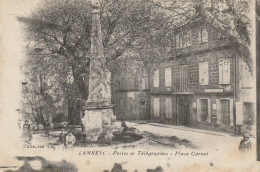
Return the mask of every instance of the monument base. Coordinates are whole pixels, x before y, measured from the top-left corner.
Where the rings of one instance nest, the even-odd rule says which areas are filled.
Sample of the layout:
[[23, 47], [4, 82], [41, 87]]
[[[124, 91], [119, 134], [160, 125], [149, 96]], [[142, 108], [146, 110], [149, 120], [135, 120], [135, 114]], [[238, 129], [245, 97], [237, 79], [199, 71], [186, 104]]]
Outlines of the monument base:
[[112, 127], [114, 120], [115, 122], [115, 117], [113, 113], [113, 105], [99, 106], [95, 105], [97, 106], [86, 106], [85, 109], [85, 114], [83, 118], [82, 117], [83, 130], [82, 135], [83, 133], [86, 137], [86, 141], [91, 142], [97, 142], [101, 135], [107, 139], [108, 140], [112, 139], [113, 135], [109, 134], [108, 130]]

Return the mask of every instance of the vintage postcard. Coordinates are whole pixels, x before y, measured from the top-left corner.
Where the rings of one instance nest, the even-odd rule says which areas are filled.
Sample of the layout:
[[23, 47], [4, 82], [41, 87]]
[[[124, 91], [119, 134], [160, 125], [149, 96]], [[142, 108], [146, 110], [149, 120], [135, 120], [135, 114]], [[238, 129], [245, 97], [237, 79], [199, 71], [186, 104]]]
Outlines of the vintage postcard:
[[0, 166], [0, 171], [13, 172], [47, 171], [68, 172], [84, 171], [99, 172], [165, 172], [178, 171], [182, 172], [221, 171], [243, 171], [252, 172], [260, 170], [257, 154], [256, 115], [256, 28], [259, 24], [260, 1], [250, 0], [1, 0], [0, 5]]

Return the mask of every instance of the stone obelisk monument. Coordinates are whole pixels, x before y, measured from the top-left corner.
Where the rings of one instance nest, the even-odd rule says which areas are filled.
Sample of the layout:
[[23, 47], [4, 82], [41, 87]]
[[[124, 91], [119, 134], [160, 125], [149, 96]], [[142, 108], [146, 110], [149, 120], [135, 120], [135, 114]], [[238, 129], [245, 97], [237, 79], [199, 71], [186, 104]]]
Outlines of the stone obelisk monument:
[[113, 105], [111, 105], [111, 86], [110, 82], [111, 74], [108, 70], [105, 64], [106, 60], [104, 56], [103, 47], [101, 28], [100, 19], [100, 3], [96, 0], [91, 0], [92, 12], [92, 19], [91, 42], [91, 53], [90, 66], [89, 89], [89, 94], [88, 99], [86, 103], [85, 110], [85, 114], [83, 118], [82, 117], [82, 122], [84, 126], [83, 134], [86, 134], [86, 141], [97, 141], [102, 132], [102, 136], [108, 139], [111, 139], [112, 135], [108, 135], [104, 134], [104, 130], [111, 127], [113, 119], [115, 121], [115, 117], [113, 113]]

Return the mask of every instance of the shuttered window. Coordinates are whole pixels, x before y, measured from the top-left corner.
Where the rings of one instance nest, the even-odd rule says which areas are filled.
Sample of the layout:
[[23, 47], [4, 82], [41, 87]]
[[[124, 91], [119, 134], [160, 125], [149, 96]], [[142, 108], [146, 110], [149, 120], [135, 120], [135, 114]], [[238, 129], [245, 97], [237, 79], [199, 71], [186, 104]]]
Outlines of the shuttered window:
[[155, 87], [159, 87], [159, 70], [158, 69], [154, 71], [153, 80], [153, 86]]
[[183, 48], [187, 47], [192, 45], [192, 33], [189, 29], [187, 32], [181, 32], [176, 35], [176, 40], [175, 38], [176, 44], [176, 49]]
[[192, 44], [192, 35], [191, 31], [188, 31], [187, 34], [187, 46], [191, 46]]
[[146, 71], [145, 70], [142, 78], [142, 90], [148, 89], [148, 76]]
[[160, 117], [160, 99], [158, 98], [154, 98], [153, 101], [154, 104], [153, 105], [154, 109], [153, 107], [154, 111], [154, 116], [156, 117]]
[[208, 79], [209, 75], [208, 68], [208, 62], [203, 62], [199, 63], [199, 85], [208, 85]]
[[165, 113], [166, 111], [166, 118], [172, 118], [172, 99], [170, 98], [166, 98]]
[[203, 43], [208, 42], [208, 32], [206, 27], [200, 27], [198, 30], [198, 41], [199, 43]]
[[219, 62], [219, 84], [230, 84], [230, 60], [228, 59], [221, 59]]
[[179, 49], [180, 47], [180, 38], [178, 33], [176, 36], [176, 49]]
[[180, 48], [183, 48], [183, 34], [181, 32], [179, 35], [179, 40]]
[[165, 68], [165, 87], [171, 87], [172, 81], [172, 77], [171, 68]]
[[188, 90], [188, 72], [187, 65], [183, 66], [180, 66], [179, 71], [180, 69], [180, 73], [179, 78], [180, 76], [179, 83], [179, 87], [178, 91], [181, 92], [187, 92]]
[[202, 42], [201, 40], [202, 43], [207, 42], [208, 42], [208, 35], [207, 28], [206, 27], [202, 27]]

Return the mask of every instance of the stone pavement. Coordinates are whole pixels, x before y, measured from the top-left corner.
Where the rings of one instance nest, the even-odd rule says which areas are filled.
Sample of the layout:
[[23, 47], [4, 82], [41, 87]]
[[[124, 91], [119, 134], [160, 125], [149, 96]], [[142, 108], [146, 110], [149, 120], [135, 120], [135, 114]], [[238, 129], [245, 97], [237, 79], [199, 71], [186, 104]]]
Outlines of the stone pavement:
[[[234, 146], [234, 145], [238, 147], [241, 139], [242, 139], [242, 136], [238, 136], [231, 133], [219, 132], [214, 131], [191, 128], [183, 126], [176, 126], [163, 124], [155, 123], [143, 123], [127, 122], [128, 127], [134, 127], [141, 131], [144, 131], [149, 132], [155, 135], [162, 136], [169, 136], [167, 137], [175, 136], [181, 139], [186, 139], [190, 141], [195, 144], [198, 148], [205, 149], [213, 149], [218, 150], [219, 148], [226, 147], [222, 145], [227, 145], [229, 144]], [[255, 144], [255, 138], [251, 138], [251, 142]]]
[[36, 133], [32, 135], [33, 137], [31, 143], [31, 145], [36, 145], [49, 146], [47, 145], [52, 144], [56, 142], [58, 138], [56, 137], [52, 137], [50, 134], [49, 139], [46, 134], [42, 133]]
[[[242, 136], [238, 136], [231, 133], [219, 132], [214, 131], [206, 130], [191, 128], [183, 126], [176, 126], [157, 123], [134, 122], [126, 122], [128, 127], [134, 127], [141, 131], [145, 132], [145, 131], [158, 136], [163, 136], [170, 137], [174, 136], [180, 139], [185, 139], [193, 143], [197, 148], [202, 149], [206, 149], [217, 150], [229, 144], [236, 148], [238, 147]], [[32, 145], [41, 144], [46, 145], [55, 143], [57, 141], [60, 131], [52, 131], [49, 138], [43, 133], [33, 134]], [[121, 121], [115, 122], [115, 127], [121, 128]], [[250, 138], [251, 142], [254, 143], [256, 142], [256, 138]]]

